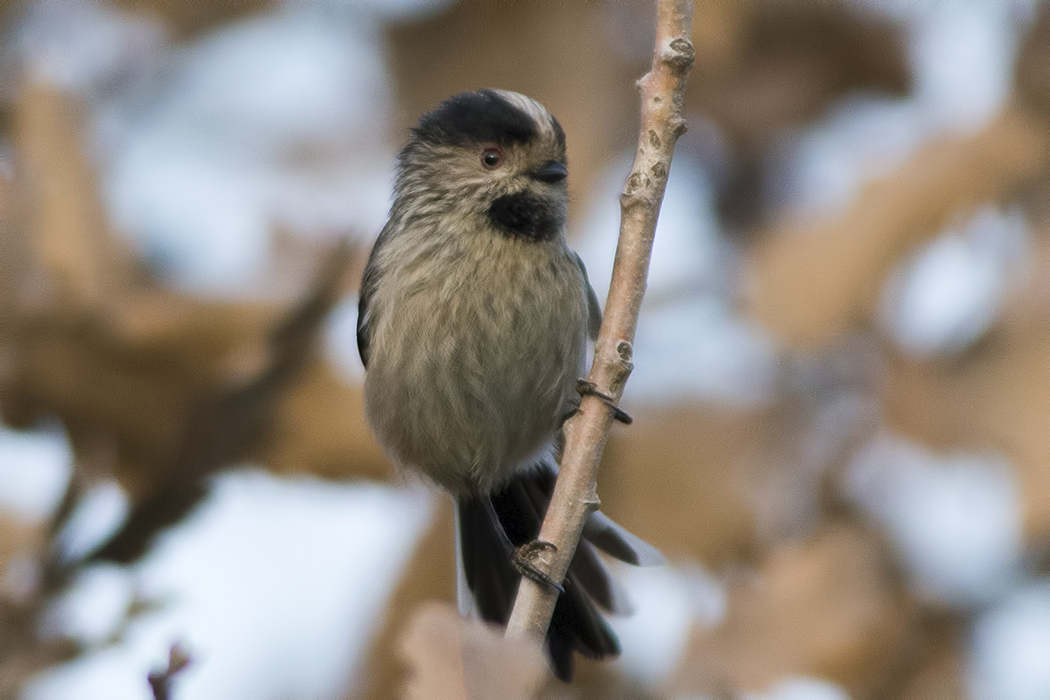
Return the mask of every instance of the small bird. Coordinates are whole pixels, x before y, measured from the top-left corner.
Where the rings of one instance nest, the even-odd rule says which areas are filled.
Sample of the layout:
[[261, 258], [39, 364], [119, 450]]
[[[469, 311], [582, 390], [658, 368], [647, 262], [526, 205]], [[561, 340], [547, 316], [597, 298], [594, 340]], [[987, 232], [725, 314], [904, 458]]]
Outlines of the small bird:
[[565, 133], [556, 119], [539, 103], [519, 93], [488, 89], [453, 96], [422, 117], [400, 154], [389, 220], [374, 245], [362, 278], [357, 332], [360, 355], [366, 368], [365, 414], [382, 448], [399, 467], [422, 475], [451, 493], [456, 503], [460, 577], [471, 595], [460, 595], [461, 607], [471, 607], [485, 620], [506, 625], [522, 574], [560, 590], [547, 635], [547, 647], [557, 677], [571, 679], [574, 651], [595, 659], [619, 654], [619, 642], [594, 604], [612, 612], [627, 612], [625, 600], [594, 549], [640, 566], [662, 562], [659, 552], [597, 511], [590, 516], [564, 581], [560, 585], [529, 564], [523, 548], [551, 546], [535, 542], [553, 490], [562, 423], [575, 412], [588, 383], [578, 380], [585, 368], [587, 337], [596, 338], [602, 314], [580, 258], [568, 246], [565, 235], [568, 203]]

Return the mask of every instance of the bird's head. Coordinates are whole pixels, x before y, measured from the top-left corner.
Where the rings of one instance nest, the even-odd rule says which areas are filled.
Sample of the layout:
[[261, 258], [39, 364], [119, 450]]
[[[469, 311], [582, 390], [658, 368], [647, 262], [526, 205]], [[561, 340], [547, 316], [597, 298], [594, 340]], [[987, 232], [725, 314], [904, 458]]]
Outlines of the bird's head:
[[439, 213], [472, 217], [496, 234], [539, 241], [557, 237], [563, 229], [567, 213], [565, 135], [559, 123], [541, 104], [519, 93], [489, 89], [455, 95], [424, 115], [413, 132], [413, 138], [400, 154], [395, 203], [425, 215]]

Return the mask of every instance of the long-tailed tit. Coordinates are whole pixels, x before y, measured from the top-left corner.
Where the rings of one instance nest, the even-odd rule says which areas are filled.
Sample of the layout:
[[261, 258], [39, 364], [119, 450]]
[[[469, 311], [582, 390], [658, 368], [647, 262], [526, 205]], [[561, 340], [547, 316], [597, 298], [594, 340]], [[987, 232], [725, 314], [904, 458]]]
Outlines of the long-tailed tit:
[[[454, 96], [423, 116], [400, 155], [391, 214], [371, 253], [362, 281], [358, 327], [359, 352], [366, 367], [365, 400], [367, 417], [382, 447], [398, 466], [423, 475], [450, 492], [456, 501], [461, 570], [477, 611], [484, 619], [506, 625], [521, 574], [545, 580], [518, 550], [536, 539], [556, 481], [555, 457], [562, 423], [578, 406], [577, 379], [584, 371], [587, 336], [596, 337], [602, 314], [581, 260], [567, 245], [565, 231], [568, 204], [565, 135], [557, 120], [539, 103], [515, 92], [483, 90]], [[590, 516], [559, 595], [546, 640], [557, 676], [571, 678], [573, 651], [599, 658], [618, 654], [619, 642], [595, 606], [622, 612], [625, 603], [594, 548], [636, 565], [661, 561], [660, 553], [597, 512]]]

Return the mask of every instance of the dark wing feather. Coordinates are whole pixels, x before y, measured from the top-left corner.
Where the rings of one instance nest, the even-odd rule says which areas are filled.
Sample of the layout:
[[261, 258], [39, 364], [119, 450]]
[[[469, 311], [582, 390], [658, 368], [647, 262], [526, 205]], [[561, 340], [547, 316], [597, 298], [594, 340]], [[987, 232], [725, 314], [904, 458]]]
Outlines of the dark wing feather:
[[588, 335], [592, 340], [596, 340], [598, 335], [602, 320], [602, 314], [598, 299], [590, 283], [585, 266], [579, 255], [573, 252], [577, 264], [581, 272], [586, 290], [588, 305]]
[[570, 571], [583, 590], [599, 605], [606, 611], [620, 615], [630, 615], [633, 609], [626, 594], [606, 569], [593, 545], [582, 538], [578, 543], [571, 565]]
[[371, 333], [368, 316], [369, 306], [371, 299], [380, 280], [380, 274], [376, 261], [378, 252], [389, 237], [392, 223], [388, 222], [378, 237], [372, 249], [363, 273], [359, 294], [359, 302], [357, 326], [357, 344], [362, 363], [367, 369], [370, 347]]
[[613, 521], [600, 510], [589, 515], [585, 522], [582, 537], [609, 555], [626, 563], [643, 567], [664, 565], [666, 560], [660, 551]]

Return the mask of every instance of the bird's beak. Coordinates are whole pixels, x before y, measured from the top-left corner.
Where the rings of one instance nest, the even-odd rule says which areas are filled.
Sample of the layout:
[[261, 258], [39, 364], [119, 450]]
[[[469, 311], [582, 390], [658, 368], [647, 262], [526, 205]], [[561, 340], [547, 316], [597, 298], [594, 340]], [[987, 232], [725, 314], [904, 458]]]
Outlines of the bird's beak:
[[567, 169], [565, 164], [559, 161], [552, 160], [544, 163], [536, 169], [530, 172], [531, 177], [549, 184], [553, 184], [565, 180], [567, 176]]

